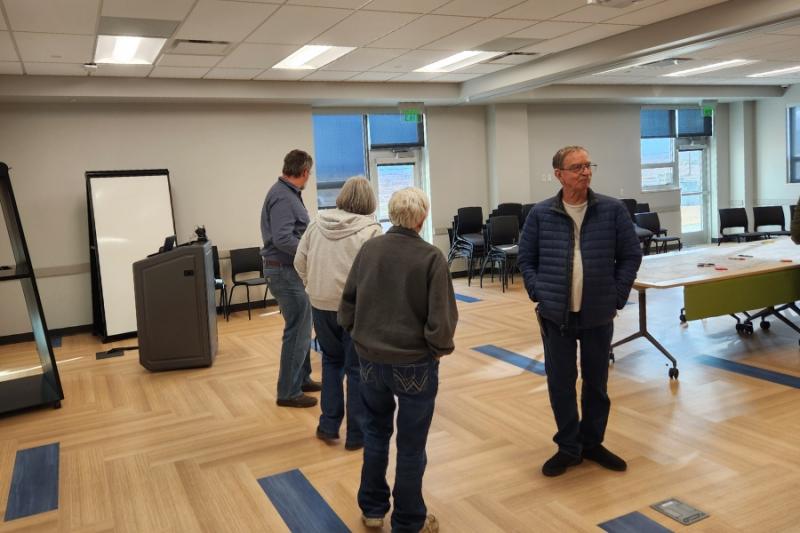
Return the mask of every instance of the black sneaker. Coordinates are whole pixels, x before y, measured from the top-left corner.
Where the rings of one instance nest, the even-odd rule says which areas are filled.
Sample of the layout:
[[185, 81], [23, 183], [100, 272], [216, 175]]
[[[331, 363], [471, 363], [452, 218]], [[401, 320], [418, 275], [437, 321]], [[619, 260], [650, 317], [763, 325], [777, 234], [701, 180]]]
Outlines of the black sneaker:
[[316, 437], [321, 440], [328, 442], [334, 441], [339, 439], [339, 433], [329, 433], [322, 430], [318, 427], [316, 430]]
[[278, 406], [286, 407], [303, 408], [309, 408], [315, 406], [317, 403], [317, 399], [313, 397], [302, 394], [296, 398], [288, 399], [278, 399], [276, 402]]
[[346, 450], [350, 451], [354, 451], [362, 449], [364, 445], [363, 442], [346, 442], [344, 446]]
[[302, 385], [301, 390], [304, 392], [318, 392], [322, 390], [322, 384], [309, 378], [309, 380]]
[[577, 465], [582, 462], [582, 457], [574, 456], [565, 452], [559, 451], [545, 462], [542, 468], [542, 472], [545, 476], [552, 477], [558, 476], [564, 474], [568, 467]]
[[583, 450], [582, 457], [597, 463], [605, 468], [615, 471], [625, 471], [627, 467], [626, 463], [623, 459], [611, 452], [602, 445], [596, 445], [596, 446]]

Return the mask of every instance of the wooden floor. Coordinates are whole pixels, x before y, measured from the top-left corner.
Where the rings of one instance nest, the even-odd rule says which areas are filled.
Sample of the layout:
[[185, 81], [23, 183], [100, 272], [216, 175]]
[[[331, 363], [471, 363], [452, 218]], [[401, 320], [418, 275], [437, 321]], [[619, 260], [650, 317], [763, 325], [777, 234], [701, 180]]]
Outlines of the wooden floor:
[[[424, 490], [429, 510], [438, 516], [443, 532], [535, 531], [544, 532], [600, 531], [596, 524], [636, 511], [676, 532], [685, 527], [649, 509], [650, 504], [674, 496], [712, 515], [691, 527], [691, 532], [771, 532], [800, 530], [800, 390], [700, 364], [696, 355], [715, 356], [800, 377], [798, 336], [779, 323], [746, 339], [736, 334], [730, 317], [679, 325], [680, 290], [649, 291], [649, 314], [655, 336], [679, 358], [680, 381], [669, 381], [663, 357], [643, 339], [618, 349], [608, 382], [613, 405], [605, 445], [628, 460], [629, 471], [617, 474], [586, 462], [558, 478], [543, 477], [539, 467], [554, 451], [554, 426], [544, 378], [470, 349], [487, 343], [542, 361], [542, 348], [531, 307], [519, 280], [503, 295], [497, 282], [469, 288], [458, 278], [456, 292], [482, 299], [474, 303], [461, 303], [456, 352], [442, 360], [440, 390], [430, 436]], [[0, 418], [0, 518], [5, 511], [16, 450], [60, 442], [60, 498], [57, 510], [0, 524], [0, 531], [227, 532], [288, 531], [256, 479], [298, 468], [352, 531], [364, 531], [356, 502], [361, 454], [321, 442], [313, 436], [320, 410], [276, 408], [275, 390], [282, 317], [239, 314], [219, 323], [219, 352], [212, 368], [151, 374], [139, 365], [137, 351], [98, 362], [94, 352], [107, 348], [88, 335], [65, 337], [56, 352], [66, 397], [60, 410], [40, 409]], [[639, 314], [633, 297], [617, 321], [616, 339], [635, 331]], [[314, 376], [319, 377], [319, 358], [314, 353]]]

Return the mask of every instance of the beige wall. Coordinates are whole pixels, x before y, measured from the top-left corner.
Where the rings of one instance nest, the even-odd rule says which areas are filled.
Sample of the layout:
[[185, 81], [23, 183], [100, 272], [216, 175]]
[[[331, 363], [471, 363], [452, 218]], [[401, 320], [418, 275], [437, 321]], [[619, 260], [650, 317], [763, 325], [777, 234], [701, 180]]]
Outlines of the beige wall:
[[[800, 192], [800, 184], [788, 183], [787, 150], [787, 108], [800, 105], [800, 85], [795, 85], [782, 99], [757, 101], [755, 109], [756, 181], [755, 205], [787, 205], [797, 203]], [[787, 208], [785, 215], [788, 219], [789, 213]]]
[[[2, 160], [12, 167], [12, 180], [34, 268], [85, 266], [81, 274], [40, 279], [40, 288], [49, 328], [60, 328], [91, 323], [91, 292], [89, 286], [85, 170], [169, 168], [178, 241], [191, 240], [196, 225], [205, 224], [209, 237], [222, 249], [260, 245], [259, 214], [266, 189], [280, 173], [283, 155], [292, 148], [313, 149], [311, 110], [309, 106], [121, 104], [20, 104], [0, 106]], [[30, 331], [18, 287], [11, 283], [0, 284], [0, 336]], [[316, 191], [312, 182], [304, 196], [310, 211], [316, 211]], [[7, 264], [11, 258], [2, 255], [0, 263]]]

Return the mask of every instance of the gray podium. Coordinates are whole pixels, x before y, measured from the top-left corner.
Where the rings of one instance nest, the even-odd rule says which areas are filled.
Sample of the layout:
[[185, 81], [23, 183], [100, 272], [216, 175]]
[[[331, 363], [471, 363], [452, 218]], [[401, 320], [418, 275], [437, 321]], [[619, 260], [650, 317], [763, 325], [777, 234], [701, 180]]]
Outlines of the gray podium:
[[204, 242], [179, 247], [134, 263], [133, 268], [140, 364], [152, 371], [211, 366], [217, 350], [217, 321], [214, 294], [214, 283], [211, 242]]

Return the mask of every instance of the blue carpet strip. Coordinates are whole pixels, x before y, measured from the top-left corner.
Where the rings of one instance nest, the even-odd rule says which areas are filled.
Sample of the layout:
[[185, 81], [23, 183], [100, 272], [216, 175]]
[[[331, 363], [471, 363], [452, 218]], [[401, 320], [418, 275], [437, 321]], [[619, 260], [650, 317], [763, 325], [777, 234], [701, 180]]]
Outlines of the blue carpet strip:
[[258, 482], [284, 521], [290, 531], [294, 533], [346, 533], [350, 531], [299, 469], [293, 470], [259, 479]]
[[800, 377], [784, 374], [777, 372], [747, 365], [737, 362], [715, 357], [702, 355], [695, 358], [694, 360], [703, 364], [747, 376], [779, 384], [796, 388], [800, 388]]
[[56, 443], [17, 451], [15, 461], [4, 520], [8, 521], [58, 509], [59, 462], [59, 443]]
[[642, 514], [638, 512], [633, 512], [597, 525], [603, 530], [610, 533], [672, 533], [672, 530], [666, 528]]
[[457, 301], [461, 301], [467, 303], [472, 303], [481, 301], [481, 299], [469, 296], [456, 293], [455, 297]]
[[545, 367], [543, 363], [523, 355], [512, 352], [493, 345], [484, 345], [472, 348], [472, 349], [481, 353], [491, 356], [520, 368], [542, 376], [546, 376]]

